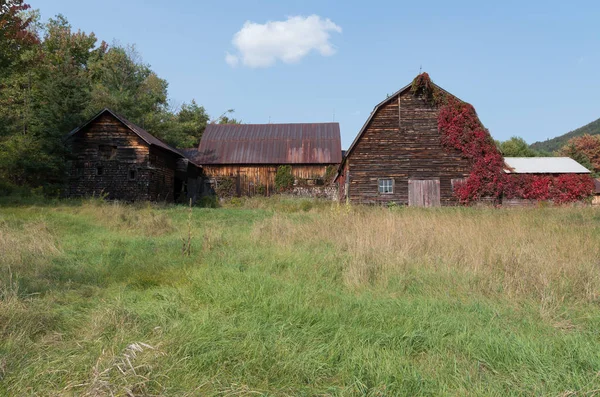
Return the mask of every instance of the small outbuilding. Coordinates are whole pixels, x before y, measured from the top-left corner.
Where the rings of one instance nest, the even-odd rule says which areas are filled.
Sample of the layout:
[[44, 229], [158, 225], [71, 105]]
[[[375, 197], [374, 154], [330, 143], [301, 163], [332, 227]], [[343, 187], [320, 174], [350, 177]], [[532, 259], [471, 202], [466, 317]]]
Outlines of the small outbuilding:
[[[572, 158], [566, 157], [504, 157], [505, 171], [508, 178], [514, 178], [511, 185], [515, 191], [507, 191], [502, 200], [502, 206], [521, 206], [534, 205], [541, 201], [546, 201], [551, 200], [550, 193], [553, 189], [560, 189], [555, 183], [562, 178], [563, 183], [573, 183], [578, 186], [581, 183], [591, 183], [590, 171]], [[570, 177], [570, 182], [565, 179]], [[575, 189], [573, 186], [569, 189]]]
[[595, 190], [595, 194], [593, 198], [592, 203], [594, 205], [600, 205], [600, 178], [596, 178], [595, 180], [594, 178]]
[[197, 150], [184, 151], [196, 164], [202, 164], [205, 174], [217, 191], [227, 190], [229, 195], [248, 195], [263, 194], [268, 195], [275, 192], [275, 178], [278, 168], [282, 166], [289, 166], [291, 173], [297, 184], [308, 186], [321, 186], [329, 184], [332, 180], [336, 170], [342, 159], [340, 128], [337, 122], [323, 123], [261, 124], [211, 124], [207, 126]]
[[573, 159], [568, 157], [505, 157], [504, 160], [507, 167], [504, 171], [509, 174], [531, 174], [540, 175], [540, 174], [556, 176], [563, 174], [590, 174], [589, 170]]
[[202, 192], [202, 169], [198, 164], [184, 156], [181, 152], [158, 139], [140, 127], [129, 121], [124, 117], [108, 109], [104, 109], [81, 126], [70, 132], [65, 141], [72, 154], [70, 164], [67, 195], [71, 197], [98, 196], [105, 196], [110, 199], [130, 201], [158, 201], [195, 200]]

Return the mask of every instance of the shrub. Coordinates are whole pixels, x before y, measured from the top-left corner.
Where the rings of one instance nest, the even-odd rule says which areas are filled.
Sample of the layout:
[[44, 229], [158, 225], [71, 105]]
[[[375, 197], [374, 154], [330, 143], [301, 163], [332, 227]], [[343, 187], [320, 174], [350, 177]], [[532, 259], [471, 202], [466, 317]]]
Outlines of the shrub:
[[208, 196], [203, 196], [198, 199], [196, 203], [196, 206], [198, 206], [202, 208], [218, 208], [219, 206], [219, 201], [217, 196], [215, 195], [212, 195]]
[[275, 180], [275, 186], [278, 191], [281, 192], [288, 190], [292, 188], [294, 183], [294, 178], [292, 174], [292, 168], [288, 164], [283, 166], [279, 166], [276, 173]]
[[217, 181], [215, 188], [216, 195], [220, 198], [229, 197], [235, 196], [236, 192], [236, 184], [234, 178], [222, 178]]
[[256, 194], [261, 195], [265, 195], [266, 193], [266, 186], [262, 184], [258, 184], [256, 187]]

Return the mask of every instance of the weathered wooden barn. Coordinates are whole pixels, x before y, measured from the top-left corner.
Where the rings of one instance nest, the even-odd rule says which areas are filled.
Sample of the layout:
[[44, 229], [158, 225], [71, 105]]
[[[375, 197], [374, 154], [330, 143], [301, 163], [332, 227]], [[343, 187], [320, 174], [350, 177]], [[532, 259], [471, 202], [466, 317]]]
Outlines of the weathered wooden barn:
[[211, 124], [207, 126], [197, 150], [185, 150], [186, 155], [202, 166], [206, 176], [219, 191], [219, 186], [229, 186], [230, 194], [237, 195], [272, 194], [275, 190], [275, 176], [279, 166], [289, 165], [297, 184], [312, 185], [323, 185], [331, 182], [342, 158], [340, 131], [338, 122], [323, 123], [269, 124], [229, 124], [223, 125]]
[[596, 178], [595, 180], [594, 178], [595, 190], [595, 194], [593, 198], [592, 204], [600, 206], [600, 178]]
[[202, 168], [177, 150], [158, 139], [120, 115], [108, 109], [104, 109], [87, 122], [69, 133], [66, 142], [72, 154], [70, 165], [69, 185], [67, 194], [71, 197], [98, 196], [105, 196], [110, 199], [130, 201], [187, 201], [190, 197], [194, 201], [201, 192], [202, 184]]
[[[409, 84], [376, 105], [370, 116], [347, 151], [337, 175], [340, 199], [355, 203], [379, 204], [386, 203], [421, 206], [434, 206], [456, 204], [456, 199], [453, 194], [453, 184], [457, 181], [461, 181], [469, 175], [471, 168], [469, 161], [463, 157], [460, 151], [442, 147], [438, 125], [439, 107], [431, 105], [423, 96], [414, 95]], [[436, 87], [447, 95], [452, 95], [437, 86]]]

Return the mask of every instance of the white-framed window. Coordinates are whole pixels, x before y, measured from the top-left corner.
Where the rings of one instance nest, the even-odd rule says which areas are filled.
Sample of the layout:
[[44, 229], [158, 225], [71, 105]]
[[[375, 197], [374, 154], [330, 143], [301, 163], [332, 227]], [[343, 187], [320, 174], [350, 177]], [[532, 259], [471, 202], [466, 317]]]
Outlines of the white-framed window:
[[388, 178], [382, 178], [378, 180], [378, 192], [381, 194], [392, 194], [394, 189], [394, 179]]

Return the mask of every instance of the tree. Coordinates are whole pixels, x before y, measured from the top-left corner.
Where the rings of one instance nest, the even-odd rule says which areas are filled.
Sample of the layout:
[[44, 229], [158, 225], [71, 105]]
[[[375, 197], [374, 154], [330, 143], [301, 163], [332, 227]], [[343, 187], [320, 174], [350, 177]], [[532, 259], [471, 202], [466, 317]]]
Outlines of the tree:
[[35, 33], [29, 29], [35, 17], [34, 15], [26, 15], [25, 11], [30, 9], [30, 5], [26, 4], [23, 0], [0, 0], [0, 77], [9, 70], [14, 63], [19, 61], [20, 55], [25, 49], [34, 45], [38, 42], [38, 38]]
[[600, 175], [600, 136], [586, 134], [582, 136], [573, 138], [557, 152], [558, 155], [570, 157], [578, 162], [598, 176]]
[[502, 142], [497, 142], [498, 147], [503, 156], [508, 157], [535, 157], [540, 155], [538, 152], [530, 148], [530, 147], [524, 139], [516, 136], [512, 136], [509, 140]]
[[142, 62], [141, 57], [134, 46], [121, 47], [117, 45], [109, 47], [104, 41], [89, 62], [89, 71], [93, 86], [87, 113], [91, 115], [106, 107], [124, 115], [129, 119], [145, 128], [146, 119], [152, 114], [165, 110], [167, 105], [167, 81], [159, 78], [151, 69], [149, 65]]
[[204, 131], [210, 119], [204, 107], [198, 105], [194, 99], [189, 104], [184, 103], [176, 113], [170, 112], [162, 112], [161, 116], [160, 125], [154, 128], [158, 136], [171, 145], [180, 148], [188, 148], [197, 147]]
[[228, 114], [232, 114], [236, 111], [233, 109], [228, 109], [228, 110], [222, 113], [218, 118], [211, 121], [211, 124], [242, 124], [242, 121], [234, 118], [230, 118], [226, 115]]

